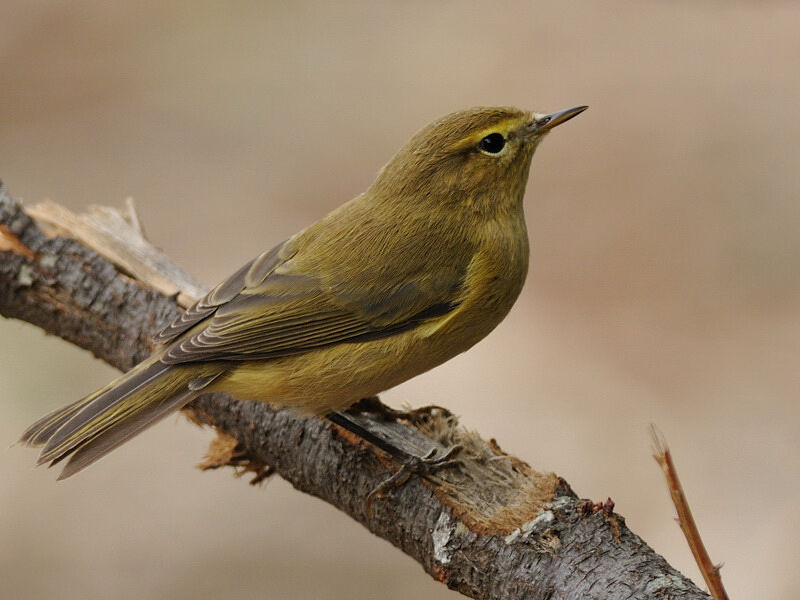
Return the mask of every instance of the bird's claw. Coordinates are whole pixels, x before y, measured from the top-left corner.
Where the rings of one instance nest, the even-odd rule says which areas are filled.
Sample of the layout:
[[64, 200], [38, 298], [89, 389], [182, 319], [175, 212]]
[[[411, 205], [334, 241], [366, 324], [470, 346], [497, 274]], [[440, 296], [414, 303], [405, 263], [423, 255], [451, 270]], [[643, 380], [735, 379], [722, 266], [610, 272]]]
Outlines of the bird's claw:
[[443, 454], [439, 457], [439, 448], [433, 448], [422, 457], [411, 457], [403, 463], [400, 469], [384, 481], [367, 496], [366, 503], [367, 516], [372, 517], [372, 506], [375, 500], [385, 498], [391, 490], [403, 485], [415, 474], [421, 477], [426, 477], [441, 469], [454, 467], [462, 462], [457, 456], [464, 448], [460, 445], [453, 445], [445, 450]]

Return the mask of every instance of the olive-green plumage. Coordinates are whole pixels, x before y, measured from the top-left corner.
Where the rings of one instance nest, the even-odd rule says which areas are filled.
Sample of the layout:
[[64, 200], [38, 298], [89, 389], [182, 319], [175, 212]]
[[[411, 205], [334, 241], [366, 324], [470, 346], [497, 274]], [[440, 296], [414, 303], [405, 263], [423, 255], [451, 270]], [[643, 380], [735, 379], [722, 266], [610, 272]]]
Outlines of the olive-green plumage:
[[453, 113], [423, 128], [385, 165], [369, 189], [304, 230], [251, 261], [219, 285], [157, 336], [164, 346], [149, 359], [95, 393], [40, 420], [24, 432], [23, 442], [43, 447], [39, 462], [53, 463], [71, 457], [60, 477], [71, 476], [202, 392], [225, 391], [245, 400], [262, 400], [319, 414], [341, 409], [417, 375], [468, 349], [492, 330], [508, 312], [523, 286], [528, 266], [528, 239], [523, 214], [523, 198], [533, 151], [547, 131], [583, 111], [585, 106], [545, 115], [508, 108], [476, 108]]

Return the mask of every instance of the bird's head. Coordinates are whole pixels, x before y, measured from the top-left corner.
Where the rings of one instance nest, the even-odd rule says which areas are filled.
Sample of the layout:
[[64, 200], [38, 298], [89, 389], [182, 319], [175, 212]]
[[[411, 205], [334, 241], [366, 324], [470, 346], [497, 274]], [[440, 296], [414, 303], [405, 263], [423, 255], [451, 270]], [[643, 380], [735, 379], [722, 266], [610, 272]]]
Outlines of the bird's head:
[[478, 107], [452, 113], [429, 124], [414, 135], [398, 152], [381, 171], [372, 188], [384, 197], [406, 202], [412, 198], [446, 203], [455, 202], [483, 210], [521, 202], [533, 153], [538, 144], [551, 129], [586, 110], [587, 106], [580, 106], [548, 114], [530, 112], [511, 107]]

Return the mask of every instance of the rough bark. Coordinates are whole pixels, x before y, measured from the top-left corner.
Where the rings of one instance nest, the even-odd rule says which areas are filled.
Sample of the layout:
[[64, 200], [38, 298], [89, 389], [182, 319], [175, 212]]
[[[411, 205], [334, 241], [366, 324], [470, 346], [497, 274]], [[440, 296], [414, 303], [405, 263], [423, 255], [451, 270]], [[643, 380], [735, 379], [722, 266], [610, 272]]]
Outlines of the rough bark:
[[[690, 581], [671, 567], [626, 526], [623, 518], [607, 506], [603, 510], [577, 497], [562, 478], [533, 470], [527, 463], [504, 453], [494, 441], [485, 442], [476, 434], [465, 431], [446, 411], [433, 410], [418, 421], [386, 420], [368, 412], [353, 416], [363, 428], [418, 456], [456, 444], [463, 447], [458, 464], [422, 477], [414, 475], [403, 485], [386, 487], [386, 495], [367, 502], [369, 495], [401, 468], [387, 454], [324, 419], [298, 417], [289, 410], [276, 410], [260, 402], [239, 402], [222, 394], [198, 398], [189, 409], [196, 420], [216, 427], [221, 434], [209, 466], [238, 465], [263, 475], [273, 470], [299, 490], [324, 499], [417, 560], [430, 575], [469, 597], [485, 599], [610, 598], [709, 598]], [[0, 315], [26, 320], [89, 351], [119, 369], [128, 369], [152, 352], [152, 335], [181, 311], [175, 296], [168, 297], [128, 275], [76, 240], [48, 236], [0, 184]]]

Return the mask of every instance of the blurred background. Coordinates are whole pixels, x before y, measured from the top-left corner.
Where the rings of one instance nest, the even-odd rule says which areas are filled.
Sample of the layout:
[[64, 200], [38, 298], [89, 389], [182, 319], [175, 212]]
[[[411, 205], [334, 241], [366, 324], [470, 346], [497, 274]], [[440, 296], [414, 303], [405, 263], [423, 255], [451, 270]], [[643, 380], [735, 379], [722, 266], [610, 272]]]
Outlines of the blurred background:
[[[800, 533], [799, 351], [800, 345], [799, 5], [791, 2], [440, 2], [307, 4], [302, 2], [57, 2], [6, 0], [0, 10], [0, 175], [13, 194], [31, 204], [49, 198], [76, 210], [135, 198], [150, 239], [208, 285], [364, 189], [384, 162], [415, 130], [444, 113], [478, 104], [510, 104], [546, 112], [584, 103], [591, 109], [550, 136], [537, 153], [525, 203], [534, 258], [526, 287], [513, 312], [486, 341], [447, 364], [383, 395], [390, 405], [439, 403], [462, 415], [462, 422], [535, 466], [564, 476], [581, 496], [599, 500], [611, 496], [632, 529], [702, 587], [702, 582], [677, 525], [660, 470], [652, 458], [647, 426], [655, 422], [667, 436], [710, 554], [719, 563], [731, 597], [791, 598], [800, 594], [796, 541]], [[0, 321], [0, 598], [20, 598], [456, 598], [411, 560], [332, 508], [275, 478], [260, 490], [234, 478], [231, 471], [202, 473], [194, 468], [212, 435], [179, 417], [169, 419], [75, 479], [56, 484], [54, 471], [33, 468], [35, 452], [11, 444], [31, 421], [105, 383], [115, 372], [86, 353], [21, 322]]]

